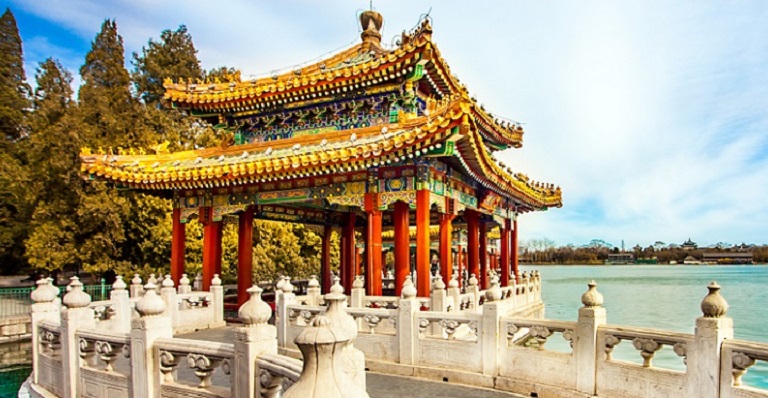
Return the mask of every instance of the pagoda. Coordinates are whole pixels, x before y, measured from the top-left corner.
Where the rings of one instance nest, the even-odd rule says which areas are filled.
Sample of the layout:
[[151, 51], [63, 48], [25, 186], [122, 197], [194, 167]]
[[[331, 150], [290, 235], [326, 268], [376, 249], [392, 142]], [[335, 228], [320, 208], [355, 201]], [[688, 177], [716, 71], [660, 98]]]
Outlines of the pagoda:
[[[482, 287], [488, 286], [488, 230], [497, 228], [501, 285], [507, 285], [517, 273], [517, 215], [562, 206], [560, 187], [531, 181], [524, 173], [514, 173], [495, 158], [495, 151], [522, 147], [523, 127], [495, 117], [481, 106], [453, 74], [432, 39], [433, 30], [429, 19], [423, 19], [411, 32], [403, 32], [394, 48], [383, 47], [381, 40], [382, 16], [374, 11], [361, 12], [362, 42], [316, 63], [258, 79], [241, 80], [238, 73], [218, 82], [164, 81], [166, 103], [225, 127], [230, 133], [219, 147], [170, 153], [160, 144], [154, 153], [82, 154], [82, 171], [91, 178], [110, 181], [117, 186], [173, 197], [171, 275], [176, 282], [184, 271], [185, 223], [195, 219], [204, 225], [202, 274], [206, 290], [213, 275], [221, 271], [222, 217], [239, 217], [238, 274], [238, 292], [242, 302], [252, 279], [252, 226], [254, 218], [317, 225], [322, 235], [321, 284], [326, 292], [331, 285], [330, 242], [333, 227], [341, 230], [340, 278], [348, 293], [356, 275], [364, 275], [367, 295], [382, 294], [382, 232], [392, 231], [395, 262], [395, 293], [399, 295], [407, 274], [416, 270], [418, 296], [429, 296], [432, 241], [436, 239], [441, 278], [447, 283], [456, 264], [479, 278]], [[466, 247], [456, 249], [454, 229], [462, 229]], [[363, 231], [363, 245], [355, 243], [355, 230]], [[465, 253], [461, 262], [454, 259], [453, 252]], [[358, 258], [358, 246], [363, 246], [361, 262]]]

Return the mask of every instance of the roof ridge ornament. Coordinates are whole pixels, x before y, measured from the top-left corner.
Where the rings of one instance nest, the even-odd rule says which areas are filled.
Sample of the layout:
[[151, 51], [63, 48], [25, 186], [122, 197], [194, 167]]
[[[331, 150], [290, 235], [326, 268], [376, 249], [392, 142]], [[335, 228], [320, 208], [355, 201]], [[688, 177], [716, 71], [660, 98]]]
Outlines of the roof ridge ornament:
[[371, 10], [366, 10], [360, 14], [360, 21], [363, 32], [361, 34], [361, 38], [363, 42], [363, 51], [366, 52], [372, 49], [382, 51], [381, 42], [381, 31], [383, 24], [383, 16], [378, 12]]

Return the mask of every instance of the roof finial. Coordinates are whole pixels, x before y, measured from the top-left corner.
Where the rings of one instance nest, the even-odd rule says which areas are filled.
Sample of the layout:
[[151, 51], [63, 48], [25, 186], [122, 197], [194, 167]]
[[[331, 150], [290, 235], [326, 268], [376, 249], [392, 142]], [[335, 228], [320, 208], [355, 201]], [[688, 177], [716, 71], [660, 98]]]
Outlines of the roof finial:
[[381, 14], [372, 10], [372, 1], [370, 2], [371, 9], [363, 12], [360, 15], [360, 21], [363, 32], [361, 33], [361, 37], [364, 44], [371, 46], [380, 48], [381, 38], [381, 30], [383, 23], [383, 18]]

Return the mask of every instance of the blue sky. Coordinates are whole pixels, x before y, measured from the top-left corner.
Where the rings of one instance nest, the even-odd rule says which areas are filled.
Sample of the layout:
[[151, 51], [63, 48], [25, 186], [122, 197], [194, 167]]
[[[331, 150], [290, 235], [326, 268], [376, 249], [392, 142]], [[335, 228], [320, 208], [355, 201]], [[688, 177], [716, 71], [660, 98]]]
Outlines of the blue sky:
[[[506, 151], [499, 157], [516, 171], [527, 173], [533, 179], [560, 185], [564, 193], [564, 208], [520, 216], [520, 239], [548, 238], [559, 244], [584, 244], [593, 239], [647, 246], [658, 240], [678, 244], [690, 237], [701, 244], [727, 243], [768, 243], [768, 23], [768, 1], [661, 1], [623, 2], [601, 1], [390, 1], [376, 1], [373, 6], [385, 16], [383, 40], [389, 44], [396, 35], [415, 26], [421, 14], [431, 12], [436, 43], [458, 77], [492, 113], [525, 123], [524, 148]], [[368, 1], [223, 1], [213, 6], [207, 1], [4, 0], [0, 4], [13, 10], [21, 30], [29, 81], [33, 80], [35, 64], [53, 55], [76, 75], [104, 18], [115, 18], [127, 49], [126, 59], [165, 29], [187, 24], [205, 69], [225, 65], [240, 68], [244, 77], [258, 76], [309, 61], [359, 41], [356, 12], [368, 6]]]

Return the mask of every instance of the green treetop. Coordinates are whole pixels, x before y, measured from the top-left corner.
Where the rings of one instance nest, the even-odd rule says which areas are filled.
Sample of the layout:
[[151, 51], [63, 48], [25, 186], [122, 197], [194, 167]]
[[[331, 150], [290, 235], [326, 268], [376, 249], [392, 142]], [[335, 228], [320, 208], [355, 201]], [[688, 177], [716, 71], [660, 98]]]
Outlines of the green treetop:
[[14, 15], [8, 8], [0, 18], [0, 131], [6, 139], [16, 140], [24, 135], [24, 117], [29, 104], [28, 96], [30, 87], [27, 85], [23, 65], [22, 43]]

